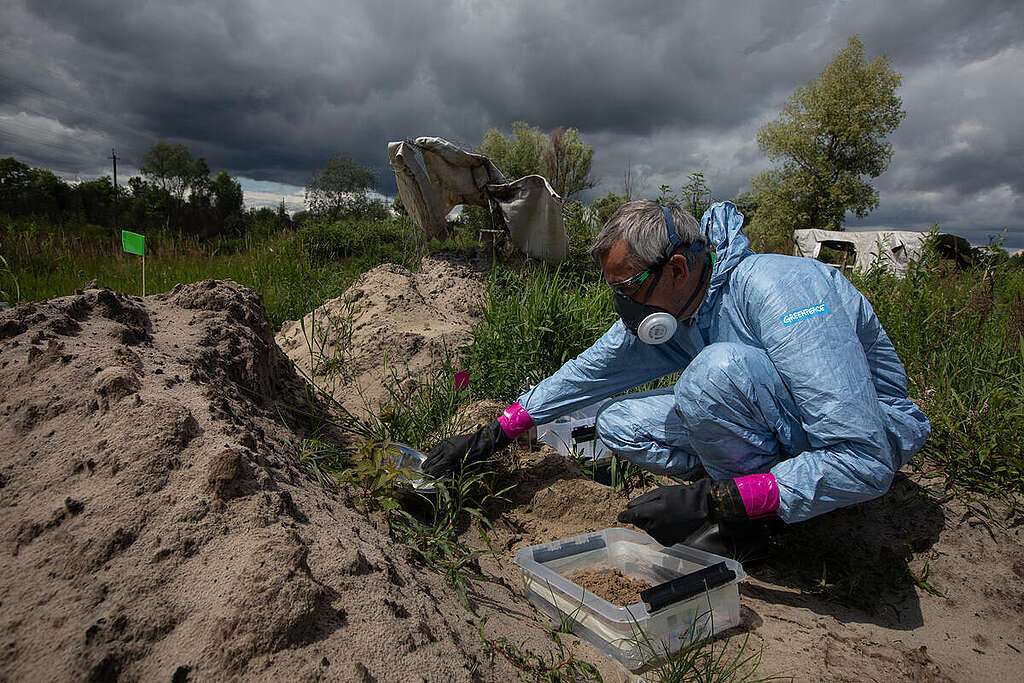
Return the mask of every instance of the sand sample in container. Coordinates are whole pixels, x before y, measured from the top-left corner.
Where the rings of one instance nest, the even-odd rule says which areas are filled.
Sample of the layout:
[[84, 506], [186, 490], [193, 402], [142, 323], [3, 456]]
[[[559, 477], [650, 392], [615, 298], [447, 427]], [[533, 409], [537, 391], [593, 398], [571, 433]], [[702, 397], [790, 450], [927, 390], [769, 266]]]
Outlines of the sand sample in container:
[[575, 572], [566, 576], [566, 578], [612, 604], [618, 606], [628, 606], [641, 601], [640, 592], [651, 587], [649, 583], [629, 577], [616, 567], [608, 569], [590, 569]]

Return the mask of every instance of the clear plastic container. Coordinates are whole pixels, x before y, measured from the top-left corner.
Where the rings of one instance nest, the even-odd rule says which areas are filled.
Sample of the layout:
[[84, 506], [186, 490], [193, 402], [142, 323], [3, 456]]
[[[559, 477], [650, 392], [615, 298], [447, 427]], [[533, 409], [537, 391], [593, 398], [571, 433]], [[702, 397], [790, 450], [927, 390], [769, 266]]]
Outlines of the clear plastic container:
[[[634, 670], [697, 639], [737, 625], [740, 621], [738, 583], [747, 576], [739, 562], [679, 544], [666, 549], [646, 534], [626, 529], [613, 528], [524, 548], [516, 553], [515, 561], [521, 567], [526, 595], [531, 602], [550, 616], [554, 628], [569, 626], [573, 632], [628, 668]], [[643, 593], [646, 599], [627, 606], [615, 606], [565, 577], [580, 571], [617, 568], [628, 577], [648, 583], [655, 588]]]
[[537, 426], [537, 440], [551, 447], [566, 456], [575, 455], [596, 461], [610, 457], [611, 453], [597, 437], [593, 430], [597, 414], [602, 404], [594, 404], [552, 421]]

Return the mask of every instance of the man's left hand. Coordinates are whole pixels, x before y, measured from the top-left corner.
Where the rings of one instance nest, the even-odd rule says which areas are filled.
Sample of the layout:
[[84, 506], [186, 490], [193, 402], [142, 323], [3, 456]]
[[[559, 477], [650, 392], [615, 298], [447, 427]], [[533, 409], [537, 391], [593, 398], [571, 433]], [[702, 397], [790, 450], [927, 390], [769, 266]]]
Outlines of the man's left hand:
[[707, 521], [735, 521], [749, 519], [735, 481], [731, 479], [713, 482], [709, 479], [703, 479], [692, 484], [661, 487], [641, 495], [628, 503], [626, 509], [617, 516], [619, 522], [632, 524], [642, 529], [663, 545], [668, 546], [683, 541]]

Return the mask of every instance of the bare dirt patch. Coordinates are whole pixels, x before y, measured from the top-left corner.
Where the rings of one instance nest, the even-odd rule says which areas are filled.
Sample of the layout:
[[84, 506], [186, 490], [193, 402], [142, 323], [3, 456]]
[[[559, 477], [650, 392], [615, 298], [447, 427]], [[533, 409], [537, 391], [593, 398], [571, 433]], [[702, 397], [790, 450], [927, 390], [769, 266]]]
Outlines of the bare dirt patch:
[[[305, 399], [304, 386], [275, 342], [258, 296], [232, 282], [205, 281], [141, 299], [99, 289], [0, 312], [0, 505], [0, 680], [514, 680], [515, 667], [485, 651], [478, 620], [466, 611], [440, 576], [413, 563], [408, 550], [393, 543], [377, 518], [356, 509], [346, 488], [325, 489], [296, 463], [296, 443], [305, 426], [282, 406]], [[501, 587], [493, 599], [505, 611], [486, 623], [485, 634], [515, 633], [526, 646], [547, 654], [553, 643], [536, 621], [521, 625], [512, 591]]]

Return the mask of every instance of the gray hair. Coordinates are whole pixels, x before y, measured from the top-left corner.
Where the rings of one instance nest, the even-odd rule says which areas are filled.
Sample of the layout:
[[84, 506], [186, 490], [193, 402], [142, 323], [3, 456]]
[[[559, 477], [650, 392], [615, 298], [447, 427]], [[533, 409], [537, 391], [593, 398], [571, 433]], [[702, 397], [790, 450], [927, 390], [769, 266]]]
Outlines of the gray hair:
[[[646, 268], [663, 259], [670, 242], [668, 238], [665, 218], [660, 204], [650, 200], [640, 200], [626, 203], [614, 212], [596, 238], [590, 250], [591, 256], [599, 262], [617, 241], [623, 241], [627, 248], [629, 265], [636, 270]], [[665, 206], [671, 211], [676, 235], [680, 241], [679, 249], [683, 250], [697, 242], [707, 249], [708, 241], [696, 219], [676, 203], [668, 202]], [[685, 255], [691, 266], [704, 257], [704, 253], [686, 251]]]

